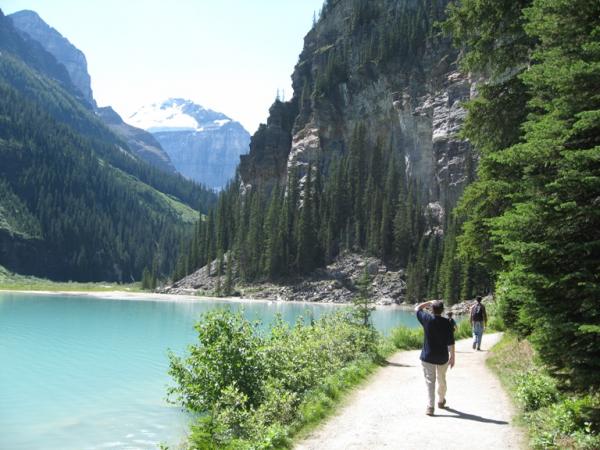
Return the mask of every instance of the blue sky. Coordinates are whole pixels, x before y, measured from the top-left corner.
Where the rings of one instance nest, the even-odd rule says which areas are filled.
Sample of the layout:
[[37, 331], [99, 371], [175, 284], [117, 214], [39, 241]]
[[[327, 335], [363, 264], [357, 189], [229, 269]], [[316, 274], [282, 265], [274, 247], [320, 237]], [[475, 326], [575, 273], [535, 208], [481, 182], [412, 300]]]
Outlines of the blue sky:
[[241, 122], [252, 134], [260, 122], [264, 122], [278, 89], [285, 89], [287, 97], [291, 96], [291, 74], [303, 44], [303, 37], [310, 30], [314, 12], [320, 10], [323, 0], [109, 0], [2, 0], [0, 7], [7, 14], [24, 9], [32, 9], [86, 54], [95, 98], [100, 106], [110, 105], [125, 118], [143, 105], [172, 97], [188, 98], [202, 105], [222, 112]]

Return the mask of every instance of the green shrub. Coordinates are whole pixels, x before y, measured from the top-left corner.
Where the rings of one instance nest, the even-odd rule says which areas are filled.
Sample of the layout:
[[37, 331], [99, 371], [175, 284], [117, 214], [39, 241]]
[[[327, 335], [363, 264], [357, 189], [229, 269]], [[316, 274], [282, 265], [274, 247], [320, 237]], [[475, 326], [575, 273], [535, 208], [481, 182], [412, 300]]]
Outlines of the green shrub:
[[171, 391], [171, 398], [191, 411], [201, 415], [192, 428], [189, 441], [191, 448], [212, 449], [259, 449], [289, 447], [289, 437], [304, 424], [315, 422], [329, 413], [342, 392], [366, 376], [377, 358], [376, 348], [380, 346], [378, 335], [371, 327], [357, 324], [350, 311], [326, 316], [308, 325], [299, 320], [293, 327], [278, 318], [269, 333], [258, 333], [258, 323], [249, 323], [241, 314], [223, 310], [206, 314], [197, 326], [199, 343], [190, 347], [190, 353], [185, 359], [172, 355], [170, 372], [177, 384]]
[[417, 349], [421, 347], [423, 343], [423, 332], [422, 328], [414, 329], [404, 327], [400, 327], [393, 330], [390, 336], [390, 338], [396, 348], [402, 350]]
[[489, 317], [488, 322], [488, 330], [491, 331], [497, 332], [501, 331], [505, 331], [506, 329], [505, 325], [502, 319], [499, 315], [494, 315]]
[[486, 303], [486, 310], [488, 318], [487, 327], [487, 331], [494, 332], [505, 331], [506, 327], [503, 318], [502, 309], [502, 305], [498, 302]]
[[234, 313], [222, 310], [207, 313], [195, 327], [198, 333], [199, 344], [189, 347], [190, 354], [185, 360], [170, 353], [170, 374], [179, 386], [169, 390], [169, 395], [189, 410], [198, 413], [206, 412], [221, 400], [226, 389], [234, 389], [245, 396], [250, 405], [255, 406], [260, 403], [262, 395], [262, 384], [266, 374], [266, 370], [263, 352], [263, 340], [256, 331], [258, 323], [251, 323], [244, 318], [241, 312]]
[[537, 362], [530, 344], [527, 340], [519, 340], [515, 334], [507, 333], [499, 344], [493, 348], [488, 363], [497, 373], [508, 392], [514, 394], [522, 410], [520, 420], [527, 424], [531, 447], [535, 449], [561, 449], [594, 450], [600, 448], [600, 394], [581, 395], [581, 393], [559, 394], [556, 388], [556, 382], [536, 366]]
[[516, 397], [525, 411], [534, 411], [542, 407], [548, 406], [559, 398], [559, 394], [557, 389], [555, 380], [547, 375], [537, 371], [531, 371], [517, 375], [516, 382]]
[[472, 336], [472, 328], [470, 323], [468, 319], [465, 318], [457, 323], [457, 328], [454, 333], [455, 339], [461, 339], [468, 338]]

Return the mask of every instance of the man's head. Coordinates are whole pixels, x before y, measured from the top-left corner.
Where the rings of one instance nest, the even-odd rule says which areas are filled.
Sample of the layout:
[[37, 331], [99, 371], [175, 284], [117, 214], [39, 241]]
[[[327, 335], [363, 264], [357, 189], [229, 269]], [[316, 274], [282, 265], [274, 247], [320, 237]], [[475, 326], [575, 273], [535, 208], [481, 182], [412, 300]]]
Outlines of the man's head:
[[453, 313], [452, 312], [449, 312], [448, 311], [447, 316], [450, 320], [453, 316]]
[[436, 300], [431, 303], [433, 314], [436, 315], [440, 315], [442, 314], [444, 309], [444, 305], [442, 301], [438, 300]]
[[477, 296], [476, 299], [476, 300], [479, 304], [480, 302], [481, 304], [482, 298], [481, 296]]

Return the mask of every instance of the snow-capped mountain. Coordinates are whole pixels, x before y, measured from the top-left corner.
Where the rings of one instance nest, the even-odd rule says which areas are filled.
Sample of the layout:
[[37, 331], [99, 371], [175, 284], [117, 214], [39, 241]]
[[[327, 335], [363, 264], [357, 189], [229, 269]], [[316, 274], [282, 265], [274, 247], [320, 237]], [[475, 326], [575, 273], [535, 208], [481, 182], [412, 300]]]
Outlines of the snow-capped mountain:
[[177, 98], [173, 98], [161, 103], [155, 103], [151, 105], [144, 106], [129, 117], [128, 122], [133, 125], [151, 132], [184, 131], [202, 131], [224, 125], [233, 121], [224, 114], [207, 109], [188, 100]]
[[172, 98], [163, 102], [145, 106], [141, 108], [126, 120], [129, 124], [152, 133], [168, 154], [177, 171], [188, 177], [215, 189], [222, 189], [234, 175], [241, 155], [247, 153], [249, 149], [250, 135], [239, 122], [234, 121], [222, 113], [207, 109], [188, 100], [177, 98]]

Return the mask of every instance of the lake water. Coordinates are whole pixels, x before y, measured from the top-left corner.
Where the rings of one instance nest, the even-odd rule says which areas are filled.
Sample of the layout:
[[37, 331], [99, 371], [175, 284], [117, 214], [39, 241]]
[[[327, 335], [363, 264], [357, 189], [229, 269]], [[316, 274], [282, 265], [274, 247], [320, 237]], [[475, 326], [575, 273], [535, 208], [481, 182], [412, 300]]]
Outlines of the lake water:
[[[247, 317], [268, 322], [279, 312], [288, 323], [309, 312], [316, 318], [335, 309], [335, 305], [263, 302], [234, 302], [215, 299], [184, 300], [175, 298], [171, 301], [102, 299], [85, 296], [41, 295], [0, 293], [0, 449], [118, 449], [156, 448], [159, 443], [177, 444], [184, 440], [189, 421], [186, 414], [165, 401], [166, 388], [169, 384], [167, 349], [183, 355], [188, 344], [196, 342], [196, 335], [193, 326], [201, 314], [215, 308], [243, 309]], [[388, 307], [376, 310], [373, 315], [375, 327], [384, 332], [399, 325], [417, 326], [414, 314], [398, 308]]]

